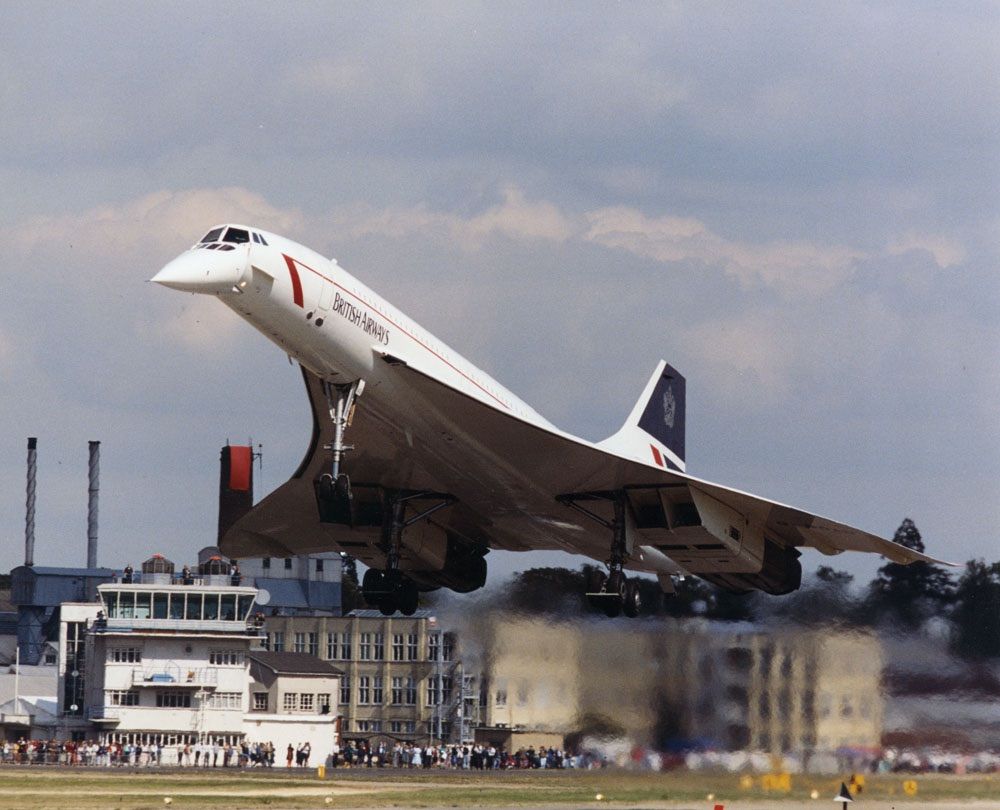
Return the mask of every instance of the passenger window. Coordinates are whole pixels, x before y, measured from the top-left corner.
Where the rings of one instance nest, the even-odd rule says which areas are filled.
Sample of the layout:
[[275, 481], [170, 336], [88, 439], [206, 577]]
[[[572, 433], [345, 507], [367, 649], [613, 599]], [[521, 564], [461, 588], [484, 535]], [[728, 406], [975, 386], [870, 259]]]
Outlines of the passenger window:
[[201, 242], [205, 243], [209, 242], [213, 242], [218, 240], [222, 234], [223, 228], [220, 227], [212, 230], [205, 235], [202, 239]]
[[250, 237], [248, 231], [242, 229], [229, 227], [227, 231], [223, 240], [223, 241], [238, 244], [246, 243], [250, 241]]

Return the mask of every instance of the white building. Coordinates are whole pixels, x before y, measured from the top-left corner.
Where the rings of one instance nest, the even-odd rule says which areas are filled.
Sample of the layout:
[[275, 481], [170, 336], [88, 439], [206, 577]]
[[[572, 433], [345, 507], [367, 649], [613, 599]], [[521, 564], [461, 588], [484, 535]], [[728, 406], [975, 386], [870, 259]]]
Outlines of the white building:
[[[336, 713], [330, 714], [331, 698], [339, 690], [338, 671], [327, 664], [322, 671], [287, 660], [272, 673], [258, 661], [256, 668], [264, 682], [257, 684], [251, 674], [251, 651], [260, 646], [261, 634], [255, 608], [256, 588], [234, 585], [230, 574], [214, 573], [208, 563], [198, 572], [175, 578], [172, 564], [158, 557], [144, 564], [142, 577], [98, 586], [100, 605], [87, 607], [100, 611], [89, 624], [85, 652], [72, 654], [80, 623], [67, 622], [63, 675], [63, 715], [81, 710], [74, 695], [81, 693], [88, 721], [98, 728], [101, 740], [164, 746], [164, 764], [174, 759], [179, 746], [203, 744], [231, 745], [272, 742], [277, 752], [282, 745], [311, 742], [313, 764], [322, 763], [338, 742]], [[287, 703], [294, 693], [295, 705]], [[268, 696], [262, 705], [260, 695]]]

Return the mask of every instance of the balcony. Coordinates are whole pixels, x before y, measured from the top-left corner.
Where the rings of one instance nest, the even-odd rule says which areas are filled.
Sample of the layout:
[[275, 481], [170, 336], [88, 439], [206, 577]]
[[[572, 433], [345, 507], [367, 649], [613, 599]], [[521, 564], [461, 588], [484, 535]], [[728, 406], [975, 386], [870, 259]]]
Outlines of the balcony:
[[132, 673], [132, 685], [144, 687], [168, 688], [175, 687], [216, 688], [218, 672], [215, 668], [190, 668], [177, 665], [166, 665], [146, 668], [134, 667]]
[[118, 706], [100, 706], [88, 708], [87, 716], [90, 721], [97, 723], [106, 723], [111, 724], [120, 722], [120, 712], [122, 707]]

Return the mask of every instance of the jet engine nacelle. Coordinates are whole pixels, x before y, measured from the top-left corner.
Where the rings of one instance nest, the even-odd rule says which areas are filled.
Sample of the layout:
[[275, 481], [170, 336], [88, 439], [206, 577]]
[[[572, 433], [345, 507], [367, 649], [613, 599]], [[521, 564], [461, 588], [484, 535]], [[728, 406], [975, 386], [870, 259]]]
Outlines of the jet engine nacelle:
[[763, 525], [692, 486], [689, 490], [692, 502], [670, 502], [663, 513], [668, 519], [669, 532], [662, 534], [651, 528], [645, 529], [648, 544], [667, 555], [686, 571], [728, 590], [740, 592], [758, 589], [777, 596], [797, 590], [801, 583], [801, 567], [798, 549], [778, 543], [767, 537]]
[[462, 593], [476, 590], [485, 584], [487, 568], [484, 550], [428, 521], [411, 526], [404, 534], [400, 558], [400, 570], [426, 589], [444, 587]]

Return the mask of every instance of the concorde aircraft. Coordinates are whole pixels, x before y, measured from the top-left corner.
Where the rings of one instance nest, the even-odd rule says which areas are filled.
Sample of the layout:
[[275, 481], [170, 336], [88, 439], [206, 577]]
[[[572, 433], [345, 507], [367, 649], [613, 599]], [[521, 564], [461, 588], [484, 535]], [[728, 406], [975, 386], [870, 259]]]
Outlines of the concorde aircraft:
[[795, 591], [801, 583], [800, 547], [809, 547], [830, 555], [849, 550], [875, 553], [901, 564], [937, 560], [872, 534], [782, 504], [690, 476], [685, 471], [685, 377], [661, 360], [619, 432], [596, 444], [564, 432], [327, 257], [278, 235], [241, 224], [214, 226], [195, 245], [161, 269], [152, 280], [175, 290], [214, 295], [299, 363], [313, 415], [312, 438], [304, 458], [292, 477], [237, 520], [221, 541], [222, 550], [232, 557], [287, 556], [334, 550], [350, 554], [368, 566], [361, 586], [366, 601], [386, 614], [415, 612], [419, 591], [445, 587], [465, 593], [485, 585], [488, 550], [562, 550], [599, 560], [586, 590], [592, 607], [611, 616], [640, 612], [639, 589], [627, 570], [656, 574], [665, 592], [672, 592], [675, 576], [695, 575], [734, 592], [758, 590], [777, 595]]

